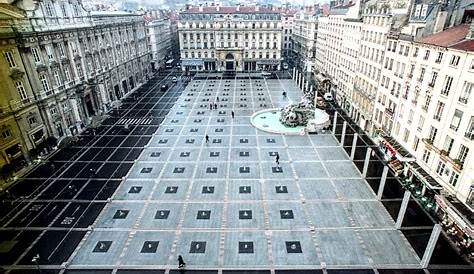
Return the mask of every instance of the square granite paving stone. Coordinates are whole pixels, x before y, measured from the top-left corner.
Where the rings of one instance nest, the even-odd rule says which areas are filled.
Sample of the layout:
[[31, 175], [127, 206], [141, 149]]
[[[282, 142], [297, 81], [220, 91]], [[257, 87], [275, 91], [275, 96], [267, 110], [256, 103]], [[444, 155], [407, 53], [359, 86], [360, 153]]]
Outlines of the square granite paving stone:
[[253, 147], [253, 148], [257, 147], [257, 141], [256, 136], [237, 136], [233, 135], [231, 138], [231, 143], [232, 147]]
[[362, 179], [334, 179], [332, 180], [336, 190], [346, 199], [350, 200], [351, 199], [375, 199], [375, 194], [370, 187], [366, 181]]
[[258, 138], [257, 136], [259, 147], [263, 148], [266, 147], [272, 147], [270, 148], [279, 147], [283, 147], [286, 145], [282, 136], [280, 135], [275, 134], [273, 135], [268, 134], [264, 135], [261, 134], [261, 131], [258, 131]]
[[119, 187], [115, 192], [113, 196], [113, 200], [145, 200], [149, 197], [155, 183], [156, 182], [152, 180], [132, 179], [127, 179], [121, 183]]
[[254, 148], [256, 147], [239, 147], [237, 148], [231, 148], [231, 157], [232, 161], [241, 162], [258, 162], [259, 160], [258, 155], [258, 151]]
[[157, 135], [153, 136], [148, 145], [148, 147], [173, 147], [177, 140], [177, 136], [175, 135]]
[[[226, 181], [222, 180], [205, 180], [205, 176], [203, 180], [194, 180], [189, 198], [190, 201], [224, 201], [224, 197], [226, 189]], [[222, 177], [221, 178], [225, 177], [225, 175]]]
[[298, 200], [301, 198], [299, 190], [294, 180], [265, 180], [263, 184], [264, 191], [266, 200]]
[[327, 200], [338, 199], [336, 191], [333, 185], [329, 179], [299, 179], [298, 183], [303, 197], [307, 200]]
[[251, 232], [231, 232], [225, 233], [224, 250], [224, 259], [223, 268], [230, 267], [242, 267], [246, 268], [257, 267], [267, 267], [269, 263], [268, 257], [269, 257], [266, 237], [263, 231], [255, 231]]
[[143, 150], [138, 160], [139, 161], [161, 162], [165, 162], [168, 158], [172, 151], [171, 148], [167, 148], [159, 147], [160, 148], [152, 147], [154, 148], [148, 147]]
[[144, 205], [143, 203], [127, 203], [113, 202], [108, 204], [99, 217], [96, 221], [95, 227], [100, 228], [128, 228], [132, 227], [136, 220], [139, 216], [142, 209]]
[[[180, 217], [182, 213], [184, 203], [164, 203], [160, 201], [160, 203], [150, 203], [146, 209], [144, 214], [139, 224], [139, 229], [166, 229], [173, 230], [177, 228], [179, 223]], [[163, 217], [161, 216], [163, 211]]]
[[261, 191], [262, 186], [261, 182], [257, 180], [230, 180], [228, 184], [227, 196], [229, 201], [236, 201], [255, 200], [257, 201], [262, 200], [262, 189]]
[[360, 230], [359, 232], [366, 246], [369, 253], [375, 264], [388, 264], [395, 265], [399, 264], [404, 265], [408, 264], [419, 265], [420, 260], [401, 232], [395, 229], [391, 229], [389, 230]]
[[223, 210], [223, 204], [219, 203], [189, 203], [184, 217], [183, 228], [187, 229], [190, 228], [208, 228], [217, 229], [221, 227], [222, 218]]
[[[204, 146], [201, 151], [199, 156], [199, 160], [200, 164], [204, 164], [201, 162], [226, 162], [228, 159], [228, 148], [220, 147], [213, 147], [209, 145], [204, 145]], [[217, 163], [206, 163], [206, 164], [210, 165], [214, 165]], [[224, 172], [224, 178], [225, 176], [226, 172], [225, 174]]]
[[291, 202], [287, 201], [283, 202], [277, 201], [271, 201], [267, 202], [270, 227], [272, 229], [290, 229], [307, 228], [309, 225], [306, 220], [303, 205], [299, 202]]
[[259, 179], [261, 175], [260, 174], [260, 164], [257, 162], [239, 162], [235, 161], [237, 162], [230, 162], [229, 165], [229, 177], [232, 179]]
[[348, 155], [344, 150], [343, 148], [339, 147], [317, 147], [316, 150], [321, 160], [349, 160], [349, 156]]
[[152, 162], [136, 162], [131, 169], [128, 174], [128, 178], [137, 179], [156, 179], [159, 177], [160, 173], [163, 168], [165, 164], [164, 163]]
[[237, 124], [232, 127], [232, 133], [233, 135], [246, 136], [254, 136], [257, 134], [257, 130], [256, 129], [252, 127], [239, 125]]
[[287, 149], [283, 147], [276, 147], [272, 148], [261, 148], [259, 149], [259, 153], [261, 161], [275, 162], [277, 153], [280, 157], [280, 162], [285, 161], [289, 161], [289, 155], [288, 157]]
[[353, 219], [357, 226], [364, 227], [371, 227], [375, 228], [380, 227], [393, 227], [395, 224], [393, 220], [388, 213], [384, 207], [380, 202], [376, 201], [358, 201], [356, 202], [347, 202], [345, 205], [352, 216]]
[[188, 192], [191, 183], [187, 180], [160, 180], [156, 187], [155, 191], [154, 191], [151, 199], [157, 201], [184, 201]]
[[[244, 110], [238, 109], [239, 110], [234, 110], [235, 114], [235, 116], [233, 122], [233, 126], [252, 126], [250, 120], [250, 115], [252, 115], [248, 113], [244, 113]], [[260, 134], [260, 131], [257, 133]]]
[[[121, 260], [121, 266], [132, 265], [166, 265], [168, 261], [175, 235], [175, 231], [165, 232], [161, 231], [158, 233], [154, 231], [137, 231], [133, 236], [127, 248], [125, 255], [126, 260]], [[148, 242], [151, 242], [152, 248], [145, 250], [149, 252], [143, 252], [144, 245]]]
[[191, 178], [195, 168], [195, 165], [187, 162], [168, 162], [165, 167], [162, 173], [161, 177], [167, 179], [187, 179]]
[[[176, 264], [177, 256], [182, 255], [188, 265], [193, 266], [191, 265], [214, 267], [218, 265], [219, 249], [220, 233], [216, 232], [182, 232], [179, 236], [175, 253], [172, 257], [168, 263], [174, 265]], [[190, 253], [192, 242], [205, 242], [206, 247], [204, 253]]]
[[310, 147], [300, 148], [295, 148], [289, 147], [287, 150], [291, 160], [296, 161], [320, 161], [319, 157], [314, 148]]
[[[202, 125], [192, 124], [192, 125], [183, 127], [180, 135], [183, 136], [204, 136], [206, 133], [207, 127], [206, 125]], [[204, 117], [196, 117], [193, 119], [189, 118], [189, 119], [188, 123], [192, 123], [193, 120], [198, 119], [204, 119]]]
[[185, 161], [189, 161], [193, 162], [197, 160], [199, 155], [200, 150], [199, 149], [191, 148], [174, 148], [171, 153], [171, 155], [169, 159], [167, 157], [167, 161], [178, 161], [180, 162]]
[[285, 135], [284, 137], [287, 145], [291, 148], [294, 147], [311, 147], [312, 145], [311, 141], [310, 140], [306, 135], [302, 136], [289, 135]]
[[346, 212], [344, 207], [344, 203], [338, 202], [309, 202], [304, 205], [307, 209], [307, 219], [317, 228], [345, 228], [352, 227], [352, 225], [347, 212]]
[[227, 229], [264, 229], [264, 210], [263, 203], [259, 202], [245, 203], [240, 202], [238, 203], [229, 203], [227, 210]]
[[[262, 173], [261, 177], [265, 179], [293, 179], [294, 177], [293, 171], [290, 164], [284, 162], [280, 162], [280, 165], [276, 165], [276, 163], [272, 162], [262, 162], [261, 165], [262, 169]], [[273, 171], [275, 170], [273, 169], [279, 169], [277, 170]]]
[[352, 161], [324, 161], [323, 163], [326, 168], [328, 173], [330, 177], [335, 178], [361, 178], [361, 174], [355, 166]]
[[356, 265], [363, 266], [368, 265], [369, 261], [364, 251], [357, 238], [356, 231], [355, 229], [349, 229], [345, 230], [318, 230], [316, 233], [316, 240], [321, 250], [322, 258], [328, 265], [335, 266]]
[[[115, 265], [118, 260], [126, 242], [129, 233], [124, 231], [119, 232], [113, 231], [92, 231], [90, 235], [89, 234], [76, 255], [72, 258], [71, 265]], [[112, 242], [107, 252], [93, 252], [99, 241], [110, 241]]]
[[[272, 231], [271, 237], [272, 245], [272, 250], [273, 260], [275, 267], [289, 266], [294, 265], [319, 265], [320, 262], [316, 253], [316, 249], [310, 232], [284, 231]], [[302, 253], [288, 253], [286, 247], [286, 242], [299, 242], [301, 246]]]
[[329, 147], [329, 146], [333, 147], [337, 147], [340, 145], [339, 144], [336, 138], [330, 133], [326, 134], [310, 135], [309, 136], [314, 147], [318, 148], [319, 147]]
[[326, 178], [329, 176], [328, 175], [322, 163], [323, 162], [297, 162], [293, 164], [296, 173], [299, 178]]
[[212, 125], [208, 126], [204, 134], [208, 134], [210, 138], [212, 135], [212, 137], [224, 135], [230, 135], [231, 133], [231, 126], [227, 125]]
[[182, 126], [176, 126], [166, 125], [162, 125], [158, 130], [156, 133], [157, 136], [168, 135], [168, 136], [173, 135], [177, 135], [181, 134]]

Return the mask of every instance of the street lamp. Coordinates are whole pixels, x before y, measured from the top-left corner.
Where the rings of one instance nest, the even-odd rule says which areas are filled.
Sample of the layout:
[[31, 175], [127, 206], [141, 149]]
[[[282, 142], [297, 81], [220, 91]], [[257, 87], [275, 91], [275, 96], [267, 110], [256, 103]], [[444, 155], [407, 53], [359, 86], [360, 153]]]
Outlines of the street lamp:
[[40, 257], [39, 254], [37, 254], [32, 258], [31, 262], [36, 264], [37, 268], [39, 274], [41, 274], [41, 270], [39, 264]]

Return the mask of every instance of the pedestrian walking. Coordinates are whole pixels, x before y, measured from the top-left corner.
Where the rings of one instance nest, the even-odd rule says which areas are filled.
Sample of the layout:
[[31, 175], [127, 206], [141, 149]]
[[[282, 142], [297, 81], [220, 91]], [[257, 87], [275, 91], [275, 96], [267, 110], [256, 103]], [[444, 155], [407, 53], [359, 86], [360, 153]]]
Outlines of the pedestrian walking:
[[234, 111], [231, 111], [231, 116], [233, 120], [235, 115], [234, 112]]
[[218, 98], [217, 96], [216, 101], [219, 102], [219, 97]]
[[210, 108], [211, 111], [213, 108], [213, 104], [211, 102], [209, 106]]
[[217, 110], [217, 103], [214, 103], [214, 109]]
[[178, 257], [178, 267], [180, 268], [184, 268], [186, 264], [184, 261], [184, 260], [180, 254]]
[[280, 157], [278, 153], [276, 153], [276, 157], [275, 161], [278, 166], [280, 162], [279, 163]]
[[206, 145], [209, 141], [209, 137], [206, 133], [205, 138]]

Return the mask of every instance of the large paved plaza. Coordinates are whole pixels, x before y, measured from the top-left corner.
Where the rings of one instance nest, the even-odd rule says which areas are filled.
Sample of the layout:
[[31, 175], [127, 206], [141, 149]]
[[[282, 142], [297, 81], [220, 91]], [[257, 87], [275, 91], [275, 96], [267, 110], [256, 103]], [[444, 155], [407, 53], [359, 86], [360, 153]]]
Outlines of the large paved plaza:
[[[257, 130], [250, 123], [250, 115], [261, 109], [279, 107], [299, 100], [301, 92], [291, 79], [266, 79], [243, 74], [236, 78], [226, 79], [219, 74], [195, 77], [186, 87], [181, 81], [166, 92], [159, 91], [159, 79], [155, 79], [129, 99], [94, 131], [90, 130], [78, 143], [55, 156], [53, 168], [45, 165], [29, 175], [25, 182], [12, 189], [16, 199], [2, 208], [0, 247], [0, 265], [33, 268], [31, 260], [39, 252], [41, 263], [55, 273], [77, 269], [159, 269], [165, 272], [176, 268], [178, 254], [184, 256], [188, 269], [225, 270], [240, 269], [263, 270], [290, 269], [342, 269], [419, 268], [420, 258], [400, 230], [395, 229], [395, 222], [351, 158], [331, 131], [319, 135], [289, 136], [272, 134]], [[368, 171], [374, 182], [379, 180], [379, 171]], [[361, 151], [354, 158], [363, 160], [365, 153]], [[210, 103], [217, 103], [217, 109], [210, 110]], [[280, 164], [274, 162], [277, 152], [280, 156]]]

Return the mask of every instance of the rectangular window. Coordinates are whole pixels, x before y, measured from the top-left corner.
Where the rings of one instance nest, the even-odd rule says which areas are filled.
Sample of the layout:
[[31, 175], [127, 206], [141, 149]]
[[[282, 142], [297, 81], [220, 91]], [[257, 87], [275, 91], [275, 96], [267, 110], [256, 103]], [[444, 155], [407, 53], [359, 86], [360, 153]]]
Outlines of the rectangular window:
[[443, 56], [443, 52], [438, 52], [438, 54], [437, 58], [435, 62], [439, 64], [440, 63], [441, 63]]
[[449, 136], [446, 136], [445, 142], [443, 148], [443, 149], [447, 154], [448, 157], [451, 151], [454, 141], [454, 139]]
[[10, 68], [12, 68], [16, 67], [16, 64], [13, 53], [10, 51], [5, 51], [4, 54], [4, 56]]
[[437, 132], [438, 131], [435, 127], [431, 126], [429, 136], [429, 141], [430, 139], [431, 143], [435, 143], [434, 142], [436, 138]]
[[28, 96], [22, 82], [20, 81], [19, 81], [15, 82], [15, 84], [16, 88], [21, 100], [23, 101], [24, 100], [28, 99]]
[[71, 77], [69, 69], [69, 67], [65, 67], [64, 70], [66, 81], [66, 82], [70, 82], [71, 81]]
[[423, 153], [423, 154], [422, 158], [423, 162], [428, 163], [428, 162], [430, 158], [431, 152], [429, 150], [425, 149]]
[[431, 80], [429, 84], [429, 86], [434, 87], [436, 82], [436, 80], [438, 76], [438, 72], [434, 71], [433, 71]]
[[457, 158], [460, 162], [462, 164], [464, 163], [467, 157], [469, 150], [469, 148], [461, 144], [460, 147], [458, 154], [458, 156]]
[[425, 68], [421, 68], [420, 73], [420, 75], [418, 79], [419, 82], [423, 82], [424, 77], [426, 69]]
[[425, 53], [424, 60], [428, 60], [429, 59], [430, 51], [431, 50], [426, 50]]
[[450, 76], [446, 76], [443, 90], [441, 92], [442, 95], [448, 96], [452, 85], [453, 79], [454, 78]]
[[456, 109], [453, 117], [451, 123], [450, 128], [455, 131], [457, 131], [461, 122], [462, 116], [463, 116], [463, 112], [457, 109]]
[[35, 63], [40, 63], [41, 61], [40, 54], [38, 50], [39, 49], [32, 47], [34, 48], [31, 48], [33, 58]]
[[419, 145], [419, 139], [416, 135], [414, 138], [413, 146], [413, 150], [416, 151], [417, 151], [417, 149]]
[[59, 70], [54, 70], [53, 74], [55, 79], [56, 86], [61, 86], [61, 78]]
[[460, 56], [454, 55], [453, 55], [451, 59], [449, 64], [452, 66], [456, 66], [458, 65], [460, 60]]
[[466, 81], [464, 84], [464, 86], [461, 94], [458, 100], [460, 102], [464, 104], [467, 104], [468, 101], [471, 93], [473, 89], [474, 85], [474, 83], [471, 83]]
[[444, 110], [445, 104], [443, 102], [439, 101], [438, 102], [438, 106], [437, 104], [436, 111], [434, 117], [434, 119], [440, 121]]
[[65, 55], [64, 49], [62, 44], [60, 42], [58, 45], [58, 49], [61, 57], [64, 57]]
[[50, 88], [49, 87], [48, 81], [45, 74], [43, 74], [39, 76], [40, 81], [44, 91], [49, 91]]
[[52, 50], [51, 46], [48, 45], [44, 48], [46, 48], [47, 55], [49, 60], [54, 60], [53, 50]]
[[418, 125], [417, 130], [421, 132], [422, 131], [425, 119], [423, 116], [420, 116], [420, 118], [418, 122]]
[[453, 171], [452, 171], [449, 181], [450, 184], [454, 187], [455, 187], [459, 178], [459, 174], [458, 174]]
[[8, 129], [3, 130], [2, 133], [2, 137], [5, 139], [10, 139], [8, 138], [12, 137], [12, 135], [11, 130], [7, 128]]
[[439, 160], [438, 165], [436, 171], [437, 174], [441, 176], [443, 175], [445, 169], [445, 165], [446, 166], [444, 162], [440, 161]]

